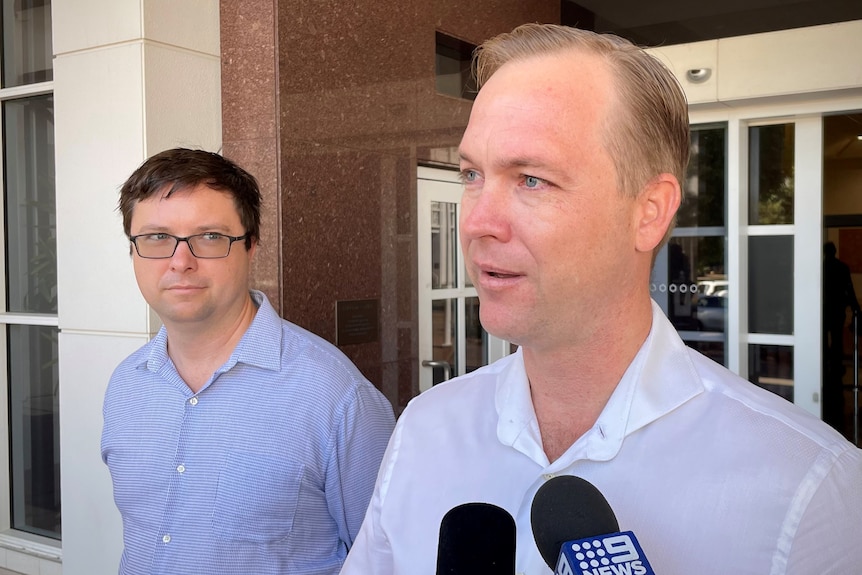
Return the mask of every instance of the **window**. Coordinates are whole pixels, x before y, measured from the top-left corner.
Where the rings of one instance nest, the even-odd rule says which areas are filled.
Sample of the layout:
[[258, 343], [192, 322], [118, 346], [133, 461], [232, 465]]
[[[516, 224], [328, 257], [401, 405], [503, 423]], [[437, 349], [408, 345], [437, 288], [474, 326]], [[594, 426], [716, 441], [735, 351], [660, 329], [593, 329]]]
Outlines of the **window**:
[[9, 504], [9, 528], [59, 540], [61, 532], [59, 463], [58, 352], [56, 225], [54, 162], [54, 114], [50, 0], [2, 0], [2, 69], [0, 91], [2, 122], [3, 258], [5, 280], [3, 284], [3, 307], [0, 311], [0, 334], [5, 382], [9, 450], [8, 473], [11, 492], [6, 500]]
[[726, 125], [691, 126], [691, 155], [683, 187], [684, 199], [677, 216], [677, 225], [668, 244], [656, 261], [651, 288], [653, 296], [662, 307], [686, 344], [696, 349], [719, 363], [726, 364], [727, 299], [730, 295], [725, 267], [726, 257]]
[[435, 62], [436, 78], [436, 88], [438, 93], [468, 100], [475, 100], [478, 90], [471, 71], [471, 58], [476, 46], [441, 33], [436, 32], [436, 58]]

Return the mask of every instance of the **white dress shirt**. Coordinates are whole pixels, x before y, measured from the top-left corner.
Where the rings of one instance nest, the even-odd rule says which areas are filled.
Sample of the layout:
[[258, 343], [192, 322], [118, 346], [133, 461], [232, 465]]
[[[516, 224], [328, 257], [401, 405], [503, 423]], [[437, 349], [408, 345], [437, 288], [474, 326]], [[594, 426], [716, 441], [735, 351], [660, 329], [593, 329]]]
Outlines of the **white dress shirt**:
[[615, 511], [621, 530], [634, 532], [657, 575], [688, 575], [708, 573], [813, 575], [862, 573], [862, 452], [816, 418], [779, 397], [753, 385], [686, 346], [655, 303], [651, 333], [622, 378], [594, 426], [552, 464], [544, 453], [521, 352], [474, 372], [439, 385], [415, 398], [403, 412], [388, 446], [365, 521], [341, 573], [345, 575], [431, 575], [435, 572], [439, 526], [446, 511], [465, 502], [487, 502], [506, 509], [517, 521], [516, 572], [531, 575], [551, 574], [537, 550], [530, 526], [530, 507], [537, 489], [551, 477], [562, 474], [577, 475], [596, 485]]

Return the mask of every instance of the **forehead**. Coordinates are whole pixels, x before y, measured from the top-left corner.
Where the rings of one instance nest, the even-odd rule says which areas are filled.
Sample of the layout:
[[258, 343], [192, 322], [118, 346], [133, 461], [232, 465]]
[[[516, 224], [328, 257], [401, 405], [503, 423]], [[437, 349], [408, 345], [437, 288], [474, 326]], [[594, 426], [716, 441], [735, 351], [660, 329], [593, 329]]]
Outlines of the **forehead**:
[[613, 79], [608, 65], [601, 57], [587, 53], [568, 51], [510, 62], [498, 69], [484, 85], [477, 96], [461, 146], [462, 153], [469, 155], [473, 152], [490, 148], [503, 153], [510, 147], [544, 148], [574, 145], [579, 146], [594, 146], [600, 141], [603, 127], [610, 117], [613, 100]]
[[147, 223], [158, 220], [201, 220], [201, 223], [224, 223], [229, 224], [239, 220], [239, 214], [233, 194], [227, 191], [215, 190], [204, 184], [181, 188], [171, 192], [171, 185], [167, 184], [150, 196], [135, 203], [132, 210], [132, 222]]

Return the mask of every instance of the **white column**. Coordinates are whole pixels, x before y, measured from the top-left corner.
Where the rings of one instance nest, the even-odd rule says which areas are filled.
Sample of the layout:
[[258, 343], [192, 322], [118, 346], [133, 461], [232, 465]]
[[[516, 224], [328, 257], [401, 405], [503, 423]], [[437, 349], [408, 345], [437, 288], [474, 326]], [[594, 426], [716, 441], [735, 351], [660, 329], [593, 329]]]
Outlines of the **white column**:
[[61, 471], [63, 530], [63, 575], [116, 573], [122, 545], [120, 517], [113, 505], [110, 476], [100, 459], [101, 403], [109, 375], [122, 359], [148, 340], [159, 325], [138, 292], [131, 268], [128, 245], [116, 207], [119, 186], [145, 158], [161, 150], [179, 145], [217, 151], [221, 146], [219, 0], [54, 0], [52, 6], [54, 50], [57, 225], [59, 322]]

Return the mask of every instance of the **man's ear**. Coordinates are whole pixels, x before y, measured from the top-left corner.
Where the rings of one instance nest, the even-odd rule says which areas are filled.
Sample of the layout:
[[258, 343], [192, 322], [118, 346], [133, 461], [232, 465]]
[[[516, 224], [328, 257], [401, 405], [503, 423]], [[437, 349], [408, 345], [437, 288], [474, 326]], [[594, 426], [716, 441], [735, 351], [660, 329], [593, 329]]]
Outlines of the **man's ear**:
[[663, 240], [681, 203], [681, 187], [675, 176], [668, 173], [662, 173], [649, 182], [641, 192], [637, 200], [636, 221], [636, 249], [641, 252], [652, 252]]

